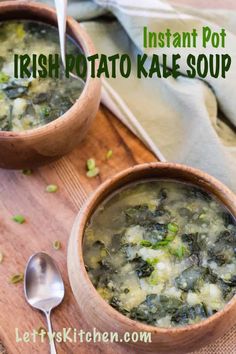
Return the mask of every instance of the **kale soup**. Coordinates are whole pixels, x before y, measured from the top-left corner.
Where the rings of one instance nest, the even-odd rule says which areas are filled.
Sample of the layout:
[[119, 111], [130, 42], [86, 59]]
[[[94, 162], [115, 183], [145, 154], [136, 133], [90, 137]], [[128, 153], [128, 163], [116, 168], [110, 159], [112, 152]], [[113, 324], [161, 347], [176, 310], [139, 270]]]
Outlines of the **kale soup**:
[[[46, 124], [54, 120], [63, 114], [72, 106], [83, 90], [84, 84], [81, 80], [77, 80], [65, 77], [62, 65], [59, 74], [59, 78], [40, 78], [39, 75], [35, 78], [34, 77], [20, 79], [14, 77], [14, 54], [20, 55], [27, 54], [31, 56], [36, 55], [37, 57], [41, 54], [46, 56], [58, 54], [60, 53], [58, 30], [52, 26], [39, 22], [24, 20], [18, 21], [9, 21], [0, 23], [0, 38], [1, 42], [0, 65], [0, 130], [5, 131], [22, 131], [32, 129]], [[81, 53], [79, 49], [72, 40], [68, 36], [67, 41], [67, 53], [75, 55]]]
[[236, 222], [230, 212], [211, 195], [195, 186], [175, 181], [165, 180], [149, 180], [129, 185], [113, 194], [93, 214], [85, 230], [83, 249], [86, 268], [90, 278], [97, 291], [113, 308], [132, 319], [159, 327], [170, 327], [183, 326], [196, 323], [212, 315], [222, 309], [232, 298], [236, 292]]

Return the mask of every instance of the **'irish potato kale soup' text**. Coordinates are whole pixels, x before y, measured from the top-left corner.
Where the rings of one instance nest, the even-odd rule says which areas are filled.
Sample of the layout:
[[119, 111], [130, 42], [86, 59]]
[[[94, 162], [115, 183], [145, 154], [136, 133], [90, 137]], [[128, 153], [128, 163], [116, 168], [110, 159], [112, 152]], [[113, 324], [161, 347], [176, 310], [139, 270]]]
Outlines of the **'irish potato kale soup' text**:
[[[14, 78], [14, 54], [37, 54], [54, 55], [60, 52], [58, 33], [57, 29], [49, 25], [38, 22], [23, 20], [19, 21], [14, 21], [0, 22], [0, 38], [1, 42], [0, 65], [0, 130], [11, 131], [21, 131], [34, 128], [49, 123], [63, 114], [69, 109], [80, 95], [83, 88], [83, 82], [78, 80], [65, 78], [62, 68], [59, 78], [28, 78], [18, 79]], [[79, 49], [71, 40], [67, 40], [67, 52], [75, 55], [81, 52]]]
[[215, 199], [208, 193], [194, 186], [172, 181], [165, 180], [142, 182], [130, 185], [114, 194], [97, 209], [86, 228], [84, 239], [84, 257], [87, 270], [91, 280], [99, 293], [110, 305], [123, 314], [135, 320], [141, 321], [151, 325], [162, 327], [182, 326], [195, 323], [210, 316], [223, 308], [232, 298], [236, 291], [236, 225], [234, 217]]

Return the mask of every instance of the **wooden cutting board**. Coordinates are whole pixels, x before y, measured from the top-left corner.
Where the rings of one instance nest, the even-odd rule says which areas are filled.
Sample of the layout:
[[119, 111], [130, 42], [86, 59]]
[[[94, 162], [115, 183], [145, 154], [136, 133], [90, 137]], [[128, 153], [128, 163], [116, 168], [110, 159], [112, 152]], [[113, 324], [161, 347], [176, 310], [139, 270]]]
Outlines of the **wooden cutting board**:
[[[48, 341], [42, 343], [38, 340], [34, 343], [16, 342], [16, 327], [21, 338], [25, 332], [31, 332], [42, 327], [46, 328], [44, 316], [30, 307], [24, 300], [23, 284], [12, 285], [8, 281], [13, 274], [23, 272], [28, 258], [35, 252], [44, 251], [50, 254], [56, 261], [61, 271], [65, 284], [66, 292], [64, 301], [52, 314], [53, 327], [55, 331], [61, 331], [65, 328], [76, 328], [77, 330], [92, 331], [93, 329], [86, 324], [86, 317], [82, 317], [74, 298], [69, 283], [66, 266], [67, 248], [67, 243], [74, 220], [81, 206], [89, 194], [102, 182], [107, 178], [128, 167], [139, 163], [155, 161], [155, 157], [120, 123], [105, 108], [101, 107], [98, 113], [93, 125], [85, 139], [76, 150], [53, 164], [34, 170], [32, 176], [25, 176], [19, 171], [12, 171], [0, 170], [0, 250], [4, 255], [4, 259], [0, 267], [0, 354], [44, 354], [49, 353]], [[71, 343], [69, 342], [57, 344], [58, 354], [122, 354], [133, 353], [129, 350], [116, 344]], [[236, 353], [236, 345], [235, 338], [236, 328], [234, 328], [221, 339], [194, 354], [231, 354]], [[86, 178], [86, 160], [91, 157], [95, 158], [101, 172], [100, 176], [93, 179]], [[17, 224], [11, 220], [12, 216], [19, 213], [26, 217], [26, 223], [21, 225]], [[50, 194], [45, 192], [45, 187], [53, 182], [59, 186], [58, 193]], [[53, 249], [52, 244], [56, 240], [60, 240], [62, 244], [62, 249], [57, 251]], [[107, 161], [106, 153], [110, 148], [114, 151], [111, 159]]]
[[[0, 267], [0, 282], [1, 286], [0, 299], [0, 339], [8, 354], [15, 354], [19, 353], [30, 354], [38, 353], [43, 354], [49, 352], [48, 343], [40, 343], [39, 339], [36, 343], [16, 342], [15, 328], [19, 329], [20, 338], [24, 332], [31, 332], [42, 326], [46, 328], [44, 317], [41, 313], [32, 309], [24, 300], [23, 284], [12, 285], [8, 281], [13, 274], [23, 272], [28, 258], [35, 252], [44, 251], [50, 254], [56, 261], [62, 273], [66, 289], [65, 301], [52, 313], [52, 319], [54, 330], [59, 331], [65, 328], [89, 329], [76, 304], [69, 284], [66, 266], [67, 248], [67, 243], [75, 217], [87, 196], [103, 181], [117, 172], [138, 163], [155, 161], [154, 156], [120, 123], [102, 106], [89, 133], [79, 147], [67, 156], [48, 166], [34, 170], [32, 176], [24, 176], [21, 171], [12, 171], [0, 170], [0, 250], [4, 255], [4, 259]], [[73, 354], [104, 353], [127, 353], [127, 351], [115, 346], [80, 343], [75, 344], [67, 342], [56, 345], [59, 353]], [[91, 157], [95, 158], [101, 172], [99, 177], [89, 179], [86, 175], [86, 160]], [[50, 194], [45, 192], [45, 187], [51, 183], [59, 185], [58, 193]], [[23, 214], [26, 219], [26, 223], [19, 225], [10, 219], [16, 214]], [[52, 245], [54, 240], [60, 240], [62, 244], [62, 249], [57, 251], [53, 249]], [[106, 153], [111, 148], [113, 152], [112, 159], [106, 160]]]

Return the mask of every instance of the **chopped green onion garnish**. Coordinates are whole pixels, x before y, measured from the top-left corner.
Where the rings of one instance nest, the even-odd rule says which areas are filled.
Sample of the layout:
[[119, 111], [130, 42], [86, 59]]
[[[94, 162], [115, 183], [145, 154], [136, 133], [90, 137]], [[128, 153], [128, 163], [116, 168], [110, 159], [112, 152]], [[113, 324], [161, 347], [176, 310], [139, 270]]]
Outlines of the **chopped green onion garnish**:
[[170, 242], [169, 240], [162, 240], [164, 241], [159, 241], [152, 245], [153, 250], [154, 249], [158, 249], [158, 248], [167, 246]]
[[178, 225], [175, 223], [169, 223], [167, 226], [167, 227], [170, 232], [177, 233], [179, 229]]
[[23, 224], [25, 221], [25, 217], [22, 215], [19, 214], [14, 216], [13, 215], [12, 220], [20, 224]]
[[24, 279], [24, 274], [22, 273], [17, 274], [13, 275], [10, 279], [10, 281], [12, 284], [16, 284], [22, 282]]
[[183, 246], [180, 246], [177, 250], [176, 248], [173, 252], [174, 255], [180, 259], [182, 259], [184, 256], [186, 252], [186, 247], [182, 245]]
[[22, 172], [23, 174], [28, 176], [32, 174], [32, 170], [30, 169], [23, 169]]
[[86, 176], [87, 174], [87, 178], [88, 176], [90, 178], [95, 177], [100, 174], [99, 168], [95, 167], [95, 168], [88, 171], [87, 172]]
[[154, 265], [158, 263], [159, 262], [158, 258], [152, 258], [154, 259], [147, 258], [146, 260], [150, 265]]
[[91, 158], [87, 160], [87, 177], [92, 178], [92, 177], [96, 177], [100, 173], [99, 168], [96, 167], [96, 164], [95, 159]]
[[57, 240], [53, 242], [53, 247], [56, 251], [57, 250], [61, 249], [61, 242]]
[[175, 239], [175, 235], [173, 234], [167, 234], [166, 238], [164, 239], [170, 242], [174, 240]]
[[152, 242], [151, 242], [147, 240], [142, 240], [141, 242], [140, 240], [140, 245], [146, 247], [151, 247], [152, 246]]
[[51, 184], [46, 187], [46, 192], [50, 193], [54, 193], [57, 192], [58, 188], [58, 186], [54, 184]]
[[106, 158], [109, 159], [112, 157], [113, 153], [114, 152], [110, 149], [111, 150], [108, 150], [106, 154]]
[[3, 262], [4, 256], [2, 252], [0, 252], [0, 264]]
[[87, 160], [87, 167], [88, 171], [93, 170], [95, 167], [96, 169], [96, 164], [95, 159], [91, 158]]

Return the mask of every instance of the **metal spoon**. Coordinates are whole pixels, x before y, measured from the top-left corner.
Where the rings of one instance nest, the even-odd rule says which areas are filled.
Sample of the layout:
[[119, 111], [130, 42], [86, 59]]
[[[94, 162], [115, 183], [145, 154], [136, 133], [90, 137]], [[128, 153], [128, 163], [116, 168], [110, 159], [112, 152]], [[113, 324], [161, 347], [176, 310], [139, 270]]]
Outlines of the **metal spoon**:
[[[67, 9], [67, 0], [55, 0], [55, 4], [57, 16], [59, 35], [60, 46], [61, 58], [64, 69], [66, 68], [66, 58], [65, 60], [66, 52], [66, 29]], [[82, 81], [84, 84], [84, 81], [79, 77], [70, 72], [69, 75], [73, 78]]]
[[58, 269], [52, 258], [45, 253], [41, 252], [37, 253], [30, 257], [26, 267], [24, 281], [24, 287], [25, 295], [26, 299], [31, 306], [41, 311], [45, 314], [47, 321], [50, 343], [50, 348], [51, 354], [56, 354], [56, 350], [52, 334], [52, 329], [51, 322], [50, 318], [51, 310], [57, 306], [61, 303], [64, 297], [64, 286], [62, 278]]

